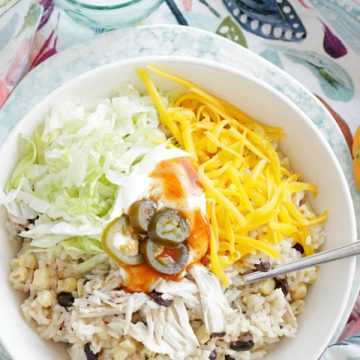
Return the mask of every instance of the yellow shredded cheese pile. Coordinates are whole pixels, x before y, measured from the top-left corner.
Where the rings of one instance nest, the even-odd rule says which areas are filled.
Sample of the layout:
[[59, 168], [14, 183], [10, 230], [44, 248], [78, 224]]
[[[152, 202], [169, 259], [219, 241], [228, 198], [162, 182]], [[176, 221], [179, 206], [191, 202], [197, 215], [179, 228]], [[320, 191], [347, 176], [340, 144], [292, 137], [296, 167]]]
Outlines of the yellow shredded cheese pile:
[[306, 255], [311, 255], [314, 250], [308, 240], [311, 226], [324, 221], [327, 216], [327, 211], [318, 217], [309, 210], [303, 210], [295, 205], [293, 200], [296, 193], [303, 191], [309, 191], [316, 195], [317, 190], [314, 185], [299, 181], [300, 174], [292, 173], [281, 161], [277, 152], [272, 144], [284, 136], [281, 128], [263, 125], [255, 121], [232, 105], [207, 93], [190, 82], [164, 72], [149, 65], [149, 69], [158, 75], [174, 81], [189, 90], [178, 98], [168, 108], [164, 105], [156, 88], [145, 69], [138, 69], [138, 74], [144, 83], [158, 111], [161, 121], [170, 132], [178, 146], [190, 153], [199, 162], [199, 174], [205, 189], [207, 204], [207, 214], [211, 227], [211, 235], [209, 259], [209, 267], [227, 287], [229, 283], [223, 269], [237, 262], [244, 256], [254, 251], [263, 252], [275, 258], [279, 258], [279, 254], [272, 245], [280, 243], [285, 236], [293, 238], [294, 243], [298, 242], [303, 246]]

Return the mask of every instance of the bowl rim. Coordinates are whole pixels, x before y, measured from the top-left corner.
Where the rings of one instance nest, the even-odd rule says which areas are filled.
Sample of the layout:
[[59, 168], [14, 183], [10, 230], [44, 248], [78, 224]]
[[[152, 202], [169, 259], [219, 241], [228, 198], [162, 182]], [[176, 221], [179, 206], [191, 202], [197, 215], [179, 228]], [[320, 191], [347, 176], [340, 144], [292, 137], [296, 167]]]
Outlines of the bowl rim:
[[[138, 3], [144, 2], [149, 0], [129, 0], [123, 3], [122, 3], [115, 5], [94, 5], [87, 3], [85, 3], [80, 0], [59, 0], [62, 2], [66, 2], [75, 6], [80, 6], [85, 9], [92, 10], [117, 10], [127, 8], [133, 5], [140, 4]], [[155, 0], [157, 4], [159, 4], [163, 2], [165, 0]]]
[[[47, 95], [35, 105], [31, 109], [28, 113], [23, 116], [13, 128], [0, 146], [0, 153], [4, 150], [9, 142], [21, 132], [17, 131], [28, 118], [34, 118], [33, 121], [39, 122], [33, 115], [40, 109], [56, 98], [58, 94], [92, 76], [98, 73], [122, 66], [141, 64], [148, 64], [152, 62], [182, 62], [188, 64], [193, 64], [221, 70], [232, 73], [251, 81], [273, 93], [284, 102], [295, 112], [302, 118], [315, 134], [322, 145], [326, 150], [335, 168], [346, 195], [345, 201], [350, 211], [351, 215], [349, 222], [351, 227], [352, 239], [351, 243], [357, 241], [356, 217], [350, 189], [339, 161], [324, 136], [307, 114], [300, 109], [295, 103], [284, 95], [278, 90], [262, 80], [257, 78], [253, 75], [245, 72], [232, 66], [210, 60], [198, 58], [194, 58], [189, 56], [163, 55], [153, 56], [138, 56], [133, 58], [117, 61], [104, 65], [98, 67], [81, 74], [61, 85]], [[346, 279], [346, 288], [343, 294], [343, 298], [341, 305], [333, 322], [317, 351], [314, 355], [314, 359], [318, 359], [329, 344], [340, 322], [348, 301], [354, 279], [356, 267], [356, 257], [350, 257], [348, 267], [348, 275]], [[0, 338], [1, 343], [14, 360], [22, 360], [11, 354], [10, 346]], [[33, 332], [34, 330], [30, 327]]]

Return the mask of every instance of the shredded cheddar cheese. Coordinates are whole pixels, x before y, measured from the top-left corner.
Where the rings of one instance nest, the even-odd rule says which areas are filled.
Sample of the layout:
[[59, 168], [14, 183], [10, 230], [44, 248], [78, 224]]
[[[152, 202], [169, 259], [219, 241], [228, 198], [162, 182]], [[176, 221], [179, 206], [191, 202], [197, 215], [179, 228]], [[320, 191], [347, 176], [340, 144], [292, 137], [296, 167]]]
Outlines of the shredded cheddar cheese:
[[204, 186], [207, 202], [207, 213], [211, 228], [210, 250], [208, 255], [210, 262], [209, 267], [227, 287], [229, 282], [224, 272], [224, 268], [237, 262], [243, 257], [255, 251], [261, 252], [278, 259], [280, 255], [273, 246], [278, 244], [286, 237], [290, 237], [303, 246], [306, 256], [315, 252], [311, 245], [311, 226], [323, 222], [327, 217], [327, 211], [318, 216], [295, 205], [295, 195], [300, 192], [310, 192], [317, 195], [317, 188], [312, 184], [299, 181], [300, 175], [291, 172], [276, 150], [276, 141], [282, 138], [284, 134], [281, 128], [261, 124], [228, 103], [211, 95], [188, 81], [166, 73], [150, 65], [148, 69], [158, 75], [182, 85], [189, 91], [180, 96], [166, 109], [154, 84], [145, 69], [138, 69], [138, 73], [154, 102], [162, 123], [170, 133], [176, 145], [190, 153], [199, 162], [199, 176]]

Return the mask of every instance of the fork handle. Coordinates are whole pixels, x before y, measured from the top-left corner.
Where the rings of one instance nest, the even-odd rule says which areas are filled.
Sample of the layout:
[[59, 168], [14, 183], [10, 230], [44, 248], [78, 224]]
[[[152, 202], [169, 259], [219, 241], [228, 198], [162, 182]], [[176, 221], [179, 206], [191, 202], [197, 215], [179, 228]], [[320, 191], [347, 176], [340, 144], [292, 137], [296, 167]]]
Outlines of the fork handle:
[[329, 262], [334, 261], [353, 256], [360, 254], [360, 241], [358, 241], [344, 246], [329, 250], [320, 252], [310, 256], [302, 258], [298, 260], [285, 264], [277, 266], [267, 272], [259, 272], [259, 271], [248, 274], [242, 277], [246, 285], [247, 284], [274, 277], [289, 273], [313, 266], [318, 265]]

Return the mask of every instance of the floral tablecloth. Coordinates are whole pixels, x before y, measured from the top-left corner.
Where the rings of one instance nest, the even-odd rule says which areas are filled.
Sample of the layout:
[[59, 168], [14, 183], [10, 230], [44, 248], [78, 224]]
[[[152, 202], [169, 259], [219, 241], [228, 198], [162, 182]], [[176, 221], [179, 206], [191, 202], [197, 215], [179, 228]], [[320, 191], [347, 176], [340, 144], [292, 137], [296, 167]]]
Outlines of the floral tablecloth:
[[[352, 135], [360, 122], [360, 0], [175, 0], [166, 0], [145, 20], [143, 24], [177, 24], [194, 26], [216, 33], [252, 50], [292, 75], [315, 94], [328, 108], [338, 123], [349, 145], [352, 141]], [[75, 23], [50, 0], [0, 0], [0, 106], [4, 103], [12, 90], [24, 75], [30, 70], [53, 55], [73, 45], [101, 34], [105, 30], [96, 28], [87, 28]], [[328, 347], [322, 358], [328, 360], [351, 360], [360, 359], [360, 297], [341, 337], [342, 341]], [[15, 15], [9, 16], [12, 3], [20, 9]], [[7, 358], [0, 348], [0, 359]]]

